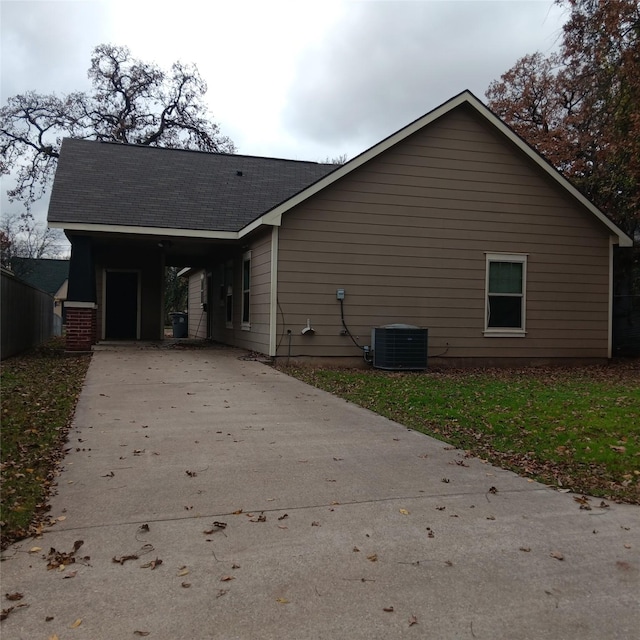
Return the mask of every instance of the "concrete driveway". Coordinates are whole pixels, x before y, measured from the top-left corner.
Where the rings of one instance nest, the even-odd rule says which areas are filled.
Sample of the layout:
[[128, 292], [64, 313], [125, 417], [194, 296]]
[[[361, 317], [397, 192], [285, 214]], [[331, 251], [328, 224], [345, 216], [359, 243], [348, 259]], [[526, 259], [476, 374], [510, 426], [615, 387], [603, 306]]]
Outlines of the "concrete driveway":
[[[485, 464], [439, 442], [304, 384], [230, 349], [128, 349], [95, 352], [79, 403], [51, 514], [60, 521], [39, 539], [21, 542], [2, 555], [2, 608], [21, 603], [1, 624], [2, 640], [155, 638], [162, 639], [394, 639], [636, 639], [640, 625], [640, 508], [590, 500], [591, 510], [582, 509], [573, 497]], [[21, 601], [8, 602], [4, 593], [24, 593]], [[70, 563], [76, 541], [83, 542]]]

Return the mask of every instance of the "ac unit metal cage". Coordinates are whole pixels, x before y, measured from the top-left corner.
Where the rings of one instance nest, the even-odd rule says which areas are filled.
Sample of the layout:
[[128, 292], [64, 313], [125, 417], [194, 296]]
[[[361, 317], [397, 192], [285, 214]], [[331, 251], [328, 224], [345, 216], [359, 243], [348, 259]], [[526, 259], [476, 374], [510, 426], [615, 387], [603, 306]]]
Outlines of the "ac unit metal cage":
[[394, 324], [372, 329], [373, 368], [395, 371], [404, 370], [423, 370], [427, 368], [428, 335], [428, 329], [421, 328], [413, 325]]

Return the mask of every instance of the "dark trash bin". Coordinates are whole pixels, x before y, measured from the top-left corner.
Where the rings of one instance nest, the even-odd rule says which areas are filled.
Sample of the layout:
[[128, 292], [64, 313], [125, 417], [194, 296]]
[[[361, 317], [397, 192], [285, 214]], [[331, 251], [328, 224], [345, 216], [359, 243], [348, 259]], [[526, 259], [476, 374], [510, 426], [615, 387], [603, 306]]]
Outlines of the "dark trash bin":
[[173, 336], [175, 338], [188, 338], [188, 314], [180, 312], [173, 312], [169, 314], [172, 320]]

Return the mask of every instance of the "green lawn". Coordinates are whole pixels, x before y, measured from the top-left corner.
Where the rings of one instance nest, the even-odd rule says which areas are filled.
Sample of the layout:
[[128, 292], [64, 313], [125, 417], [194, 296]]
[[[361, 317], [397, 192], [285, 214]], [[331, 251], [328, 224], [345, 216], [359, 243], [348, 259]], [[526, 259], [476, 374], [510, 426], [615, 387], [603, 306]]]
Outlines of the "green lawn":
[[640, 362], [608, 366], [562, 369], [430, 370], [424, 373], [392, 373], [373, 370], [338, 370], [289, 367], [285, 372], [417, 430], [436, 437], [499, 465], [550, 484], [589, 494], [627, 502], [640, 503]]
[[46, 515], [46, 498], [55, 479], [56, 465], [62, 457], [68, 429], [91, 356], [65, 354], [62, 339], [57, 339], [30, 352], [13, 357], [3, 362], [0, 368], [2, 431], [0, 449], [2, 490], [0, 496], [1, 545], [3, 549], [13, 541], [38, 531]]

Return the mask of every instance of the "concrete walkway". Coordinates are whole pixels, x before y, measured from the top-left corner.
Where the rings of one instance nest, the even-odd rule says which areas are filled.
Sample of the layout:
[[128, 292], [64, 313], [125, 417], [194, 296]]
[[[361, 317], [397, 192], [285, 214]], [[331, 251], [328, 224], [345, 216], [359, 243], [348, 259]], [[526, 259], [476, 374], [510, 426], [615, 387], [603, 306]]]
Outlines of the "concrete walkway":
[[[382, 639], [407, 638], [509, 640], [528, 639], [625, 640], [638, 637], [640, 626], [640, 508], [591, 500], [592, 510], [584, 510], [572, 497], [494, 467], [284, 375], [233, 350], [129, 349], [95, 352], [70, 435], [69, 450], [50, 515], [60, 521], [39, 540], [26, 540], [6, 551], [2, 565], [2, 608], [26, 602], [1, 623], [2, 640], [155, 638], [160, 639]], [[74, 565], [46, 570], [49, 548], [69, 554], [81, 539]], [[19, 603], [6, 600], [4, 593], [24, 593]]]

